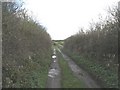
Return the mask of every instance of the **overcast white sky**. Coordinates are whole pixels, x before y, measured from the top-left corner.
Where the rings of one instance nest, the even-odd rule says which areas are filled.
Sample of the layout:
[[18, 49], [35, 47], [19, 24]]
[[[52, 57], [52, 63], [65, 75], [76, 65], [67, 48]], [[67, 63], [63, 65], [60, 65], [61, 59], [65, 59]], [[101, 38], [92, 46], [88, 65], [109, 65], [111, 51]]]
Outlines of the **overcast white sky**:
[[23, 0], [25, 3], [25, 7], [30, 11], [28, 12], [32, 12], [31, 14], [45, 27], [47, 28], [47, 32], [51, 35], [51, 38], [55, 40], [59, 40], [64, 39], [78, 32], [81, 27], [86, 28], [84, 29], [88, 28], [89, 24], [92, 20], [95, 21], [97, 21], [100, 13], [103, 17], [103, 19], [106, 15], [106, 12], [109, 6], [115, 6], [115, 3], [117, 6], [117, 2], [120, 0]]

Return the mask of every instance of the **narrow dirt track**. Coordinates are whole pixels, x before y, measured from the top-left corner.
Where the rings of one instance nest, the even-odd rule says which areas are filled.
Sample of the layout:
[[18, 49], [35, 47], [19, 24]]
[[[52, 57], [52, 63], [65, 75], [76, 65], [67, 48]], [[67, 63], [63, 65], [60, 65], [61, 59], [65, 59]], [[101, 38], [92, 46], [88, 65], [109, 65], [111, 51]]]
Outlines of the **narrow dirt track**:
[[96, 84], [96, 82], [92, 79], [88, 73], [83, 70], [77, 65], [67, 56], [58, 49], [61, 54], [62, 54], [63, 58], [67, 61], [70, 68], [75, 76], [79, 79], [84, 81], [86, 85], [87, 86], [89, 86], [85, 88], [100, 88], [100, 86]]
[[46, 88], [61, 88], [61, 83], [60, 82], [61, 76], [61, 72], [58, 62], [58, 58], [55, 59], [54, 58], [50, 67], [49, 73], [48, 74], [48, 78]]

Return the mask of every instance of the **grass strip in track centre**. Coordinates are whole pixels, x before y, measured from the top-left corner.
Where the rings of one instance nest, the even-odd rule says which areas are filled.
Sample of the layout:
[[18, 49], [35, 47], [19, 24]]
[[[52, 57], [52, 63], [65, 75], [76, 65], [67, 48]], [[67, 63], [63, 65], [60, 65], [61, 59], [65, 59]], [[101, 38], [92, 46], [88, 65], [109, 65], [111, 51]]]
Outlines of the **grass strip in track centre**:
[[62, 88], [86, 88], [86, 86], [83, 81], [80, 80], [75, 77], [72, 72], [68, 65], [67, 61], [65, 61], [60, 52], [57, 51], [57, 55], [58, 57], [59, 63], [61, 70], [61, 80]]

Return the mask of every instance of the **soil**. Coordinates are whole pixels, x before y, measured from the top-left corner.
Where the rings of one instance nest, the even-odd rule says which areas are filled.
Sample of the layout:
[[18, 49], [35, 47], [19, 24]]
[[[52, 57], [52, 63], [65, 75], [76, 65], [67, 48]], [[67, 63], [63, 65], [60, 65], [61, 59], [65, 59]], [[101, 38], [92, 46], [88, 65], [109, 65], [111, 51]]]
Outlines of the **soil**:
[[97, 84], [88, 73], [81, 68], [72, 60], [66, 55], [62, 52], [59, 50], [59, 51], [62, 55], [65, 60], [67, 61], [70, 68], [75, 76], [79, 79], [85, 82], [85, 83], [87, 87], [85, 88], [100, 88], [99, 84], [98, 86]]
[[58, 62], [58, 58], [54, 58], [50, 67], [49, 73], [48, 74], [48, 78], [46, 88], [61, 88], [61, 82], [60, 84], [61, 76], [61, 72]]
[[[94, 80], [86, 71], [81, 68], [72, 60], [66, 55], [58, 49], [58, 50], [62, 55], [64, 59], [68, 62], [68, 64], [74, 75], [74, 76], [80, 80], [84, 81], [84, 83], [85, 83], [87, 87], [85, 88], [100, 88], [99, 84], [98, 86], [97, 84]], [[50, 68], [48, 75], [48, 78], [46, 88], [61, 88], [61, 70], [58, 63], [58, 58], [57, 57], [52, 59], [53, 60], [51, 65]]]

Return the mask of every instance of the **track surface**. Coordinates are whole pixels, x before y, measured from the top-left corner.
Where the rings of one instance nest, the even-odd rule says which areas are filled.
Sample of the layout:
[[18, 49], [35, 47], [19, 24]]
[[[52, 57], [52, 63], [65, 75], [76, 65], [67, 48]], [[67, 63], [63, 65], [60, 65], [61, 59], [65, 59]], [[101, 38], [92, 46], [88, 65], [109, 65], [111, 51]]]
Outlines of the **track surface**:
[[67, 56], [58, 49], [61, 54], [62, 54], [63, 58], [67, 61], [70, 68], [75, 76], [79, 79], [85, 82], [85, 83], [87, 87], [85, 88], [100, 88], [100, 86], [96, 84], [96, 82], [91, 78], [89, 74], [82, 69], [76, 64]]
[[[55, 58], [55, 60], [54, 58], [50, 67], [49, 73], [48, 74], [48, 78], [46, 88], [61, 88], [61, 83], [60, 82], [61, 76], [61, 72], [58, 62], [58, 58]], [[55, 54], [55, 51], [54, 52]]]
[[[62, 55], [64, 59], [68, 62], [68, 64], [74, 75], [74, 76], [80, 80], [84, 81], [87, 87], [85, 88], [100, 88], [100, 86], [96, 84], [96, 82], [91, 78], [89, 74], [82, 69], [76, 64], [67, 56], [58, 49], [58, 50]], [[61, 70], [59, 66], [58, 61], [60, 59], [56, 58], [55, 59], [54, 58], [50, 67], [49, 73], [48, 74], [48, 78], [46, 88], [61, 88]], [[55, 49], [54, 52], [55, 54]]]

